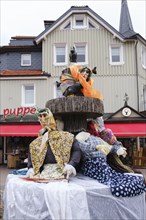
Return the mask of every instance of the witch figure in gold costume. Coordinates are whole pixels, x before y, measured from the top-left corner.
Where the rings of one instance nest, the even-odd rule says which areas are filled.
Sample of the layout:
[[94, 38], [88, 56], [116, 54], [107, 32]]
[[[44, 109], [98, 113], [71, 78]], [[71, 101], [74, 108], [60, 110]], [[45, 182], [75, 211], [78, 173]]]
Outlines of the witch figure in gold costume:
[[78, 143], [74, 138], [73, 134], [66, 131], [58, 130], [57, 129], [56, 123], [52, 113], [48, 108], [38, 110], [38, 118], [42, 127], [37, 138], [30, 143], [28, 157], [28, 169], [27, 176], [33, 178], [62, 178], [66, 177], [68, 179], [71, 175], [76, 176], [76, 170], [80, 162], [81, 156], [81, 151], [78, 145]]

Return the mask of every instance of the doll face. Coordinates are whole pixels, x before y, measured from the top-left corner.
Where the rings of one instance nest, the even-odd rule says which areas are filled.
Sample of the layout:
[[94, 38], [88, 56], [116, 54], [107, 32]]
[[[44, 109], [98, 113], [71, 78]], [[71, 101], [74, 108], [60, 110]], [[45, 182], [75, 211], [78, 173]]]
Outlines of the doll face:
[[88, 73], [85, 71], [84, 70], [81, 74], [86, 80], [88, 76]]
[[38, 118], [40, 122], [40, 124], [41, 124], [43, 128], [47, 128], [49, 125], [49, 113], [47, 112], [41, 112], [40, 114], [39, 112]]
[[44, 128], [48, 130], [48, 131], [51, 130], [56, 130], [56, 123], [52, 113], [48, 108], [44, 109], [43, 109], [39, 111], [38, 118], [43, 129]]
[[85, 67], [86, 68], [82, 68], [80, 71], [81, 75], [85, 78], [86, 81], [89, 81], [91, 73], [91, 70], [89, 68]]

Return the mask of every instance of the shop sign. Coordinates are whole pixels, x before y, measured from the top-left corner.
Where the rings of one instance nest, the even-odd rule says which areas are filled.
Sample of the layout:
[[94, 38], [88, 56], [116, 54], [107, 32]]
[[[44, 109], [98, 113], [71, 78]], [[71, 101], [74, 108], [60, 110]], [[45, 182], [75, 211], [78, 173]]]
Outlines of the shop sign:
[[20, 116], [18, 115], [24, 116], [28, 114], [35, 114], [36, 112], [36, 108], [32, 107], [20, 107], [12, 109], [10, 108], [11, 109], [8, 108], [4, 109], [3, 113], [3, 117], [6, 118], [8, 116], [15, 115], [16, 116]]

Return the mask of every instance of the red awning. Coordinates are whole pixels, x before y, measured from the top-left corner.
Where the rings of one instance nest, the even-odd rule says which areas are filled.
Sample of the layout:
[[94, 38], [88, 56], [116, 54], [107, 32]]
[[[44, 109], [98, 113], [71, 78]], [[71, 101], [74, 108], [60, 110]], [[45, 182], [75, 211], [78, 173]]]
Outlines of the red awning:
[[[125, 124], [117, 123], [115, 124], [105, 124], [105, 127], [110, 128], [117, 137], [130, 137], [141, 136], [145, 136], [146, 138], [146, 124], [144, 123], [137, 123]], [[41, 125], [37, 124], [26, 125], [12, 125], [8, 124], [10, 125], [1, 125], [0, 128], [0, 136], [38, 136], [38, 133], [41, 128]]]
[[117, 123], [115, 124], [106, 124], [105, 126], [106, 128], [110, 128], [115, 135], [115, 136], [124, 137], [130, 137], [141, 136], [145, 136], [146, 138], [146, 123], [137, 123], [125, 124]]
[[35, 124], [27, 125], [29, 124], [25, 125], [27, 124], [23, 125], [25, 124], [21, 125], [12, 125], [8, 124], [10, 125], [1, 125], [0, 128], [0, 136], [38, 136], [38, 133], [41, 128], [41, 125], [39, 124]]

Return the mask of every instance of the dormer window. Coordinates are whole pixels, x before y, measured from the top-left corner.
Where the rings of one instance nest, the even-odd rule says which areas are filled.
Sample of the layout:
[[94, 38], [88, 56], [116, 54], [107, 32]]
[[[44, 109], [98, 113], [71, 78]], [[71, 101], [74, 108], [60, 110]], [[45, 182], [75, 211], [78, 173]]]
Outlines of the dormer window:
[[21, 66], [31, 66], [31, 54], [21, 54]]

